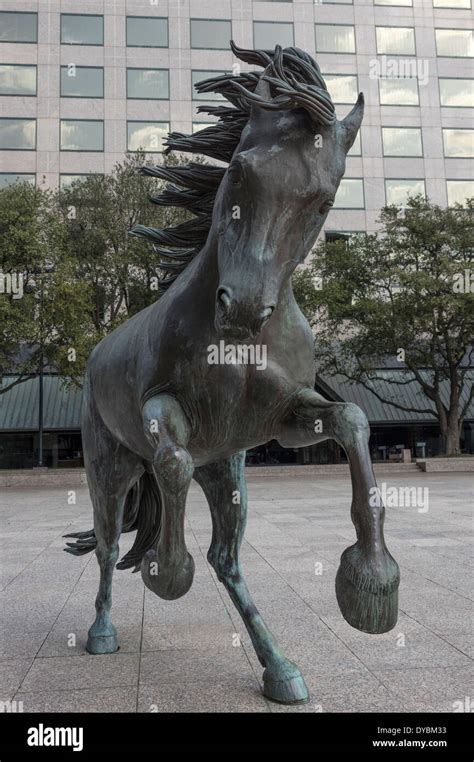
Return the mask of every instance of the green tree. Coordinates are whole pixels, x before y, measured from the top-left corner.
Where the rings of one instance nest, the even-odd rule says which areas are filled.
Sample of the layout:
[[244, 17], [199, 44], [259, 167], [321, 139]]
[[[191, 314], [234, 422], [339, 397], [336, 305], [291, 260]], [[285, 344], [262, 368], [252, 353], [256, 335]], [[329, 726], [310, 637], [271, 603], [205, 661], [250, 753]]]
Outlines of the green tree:
[[[40, 367], [65, 365], [73, 355], [70, 350], [82, 351], [84, 342], [80, 318], [87, 305], [89, 297], [87, 285], [77, 281], [68, 252], [68, 244], [62, 219], [55, 205], [53, 194], [27, 183], [22, 183], [2, 189], [0, 195], [0, 393], [4, 393], [33, 374], [37, 373]], [[2, 383], [3, 376], [14, 371], [14, 380]]]
[[[91, 295], [85, 318], [91, 327], [87, 337], [89, 352], [99, 340], [123, 321], [156, 299], [159, 279], [162, 275], [157, 265], [158, 258], [151, 246], [129, 234], [129, 230], [138, 223], [159, 228], [169, 227], [187, 219], [182, 210], [154, 205], [150, 200], [150, 195], [158, 195], [166, 184], [161, 180], [140, 175], [138, 169], [146, 163], [146, 155], [139, 153], [126, 156], [124, 162], [116, 164], [112, 172], [105, 176], [91, 175], [58, 192], [58, 204], [62, 213], [77, 279], [86, 284]], [[165, 159], [168, 165], [180, 163], [173, 157]]]
[[[472, 199], [465, 207], [441, 208], [420, 197], [409, 199], [407, 208], [385, 207], [381, 212], [379, 233], [353, 236], [349, 241], [319, 244], [309, 267], [295, 275], [296, 298], [315, 330], [317, 359], [321, 370], [329, 375], [337, 373], [362, 384], [384, 402], [404, 411], [427, 413], [439, 422], [446, 455], [458, 455], [463, 420], [474, 393], [467, 374], [472, 362], [474, 327], [473, 295], [474, 288]], [[396, 356], [403, 361], [401, 377], [393, 383], [393, 393], [384, 397], [371, 385], [387, 355]], [[420, 390], [420, 406], [412, 407], [404, 404], [397, 395], [399, 388], [417, 380]]]

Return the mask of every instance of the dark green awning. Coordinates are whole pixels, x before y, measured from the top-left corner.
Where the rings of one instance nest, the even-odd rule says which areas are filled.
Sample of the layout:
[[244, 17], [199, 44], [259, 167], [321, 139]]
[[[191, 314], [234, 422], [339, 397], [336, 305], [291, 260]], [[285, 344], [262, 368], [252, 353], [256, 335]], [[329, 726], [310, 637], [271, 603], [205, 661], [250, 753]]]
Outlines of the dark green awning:
[[[341, 375], [333, 376], [319, 376], [317, 380], [320, 384], [323, 395], [336, 399], [357, 404], [362, 408], [371, 424], [397, 424], [438, 422], [436, 418], [428, 413], [424, 413], [401, 410], [391, 405], [382, 402], [376, 395], [359, 383], [350, 382]], [[404, 381], [407, 377], [399, 370], [391, 368], [377, 370], [377, 380], [371, 381], [371, 385], [377, 394], [384, 399], [391, 400], [407, 408], [430, 408], [435, 410], [435, 405], [422, 392], [419, 383], [415, 380], [402, 385], [394, 383]], [[474, 382], [474, 369], [469, 369], [466, 375], [462, 397], [461, 404], [465, 404], [471, 387]], [[447, 404], [449, 397], [449, 387], [447, 382], [441, 382], [441, 393], [443, 401]], [[472, 401], [467, 412], [466, 420], [474, 420], [474, 401]]]
[[[45, 375], [43, 379], [44, 397], [44, 430], [69, 430], [80, 429], [81, 423], [81, 413], [82, 391], [75, 386], [65, 384], [62, 378], [52, 375]], [[36, 431], [38, 427], [38, 413], [39, 381], [37, 377], [20, 383], [4, 394], [0, 394], [0, 431]], [[16, 378], [4, 376], [2, 386], [6, 386]]]
[[[318, 376], [317, 384], [323, 395], [331, 399], [352, 402], [360, 406], [366, 414], [371, 424], [401, 425], [413, 423], [435, 423], [436, 419], [427, 413], [409, 412], [400, 410], [382, 402], [370, 391], [359, 384], [349, 382], [341, 376], [327, 377]], [[79, 430], [81, 425], [81, 413], [82, 391], [75, 386], [66, 383], [60, 377], [52, 375], [44, 375], [44, 429], [49, 431], [60, 430]], [[16, 385], [9, 391], [0, 395], [0, 431], [36, 431], [38, 427], [38, 403], [39, 385], [38, 378], [33, 378]], [[373, 382], [374, 389], [382, 396], [393, 399], [407, 407], [435, 407], [420, 392], [420, 388], [416, 380], [404, 386], [389, 384], [389, 379], [402, 380], [402, 373], [395, 369], [384, 369], [377, 372], [380, 379]], [[474, 401], [468, 411], [467, 420], [474, 420]], [[474, 383], [474, 368], [467, 372], [470, 384]], [[3, 385], [8, 385], [15, 377], [3, 377]], [[442, 392], [447, 402], [448, 385], [444, 384]], [[463, 402], [467, 399], [469, 384], [465, 384]]]

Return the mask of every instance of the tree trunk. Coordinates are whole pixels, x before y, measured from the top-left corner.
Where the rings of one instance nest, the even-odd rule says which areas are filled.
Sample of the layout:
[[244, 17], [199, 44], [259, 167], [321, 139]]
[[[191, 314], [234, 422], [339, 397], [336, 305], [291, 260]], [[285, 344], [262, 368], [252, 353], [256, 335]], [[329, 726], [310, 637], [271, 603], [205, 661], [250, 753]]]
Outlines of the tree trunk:
[[457, 420], [453, 420], [450, 416], [448, 420], [447, 425], [446, 432], [443, 432], [444, 448], [446, 456], [453, 456], [460, 455], [461, 452], [460, 447], [460, 435], [461, 433], [459, 424]]

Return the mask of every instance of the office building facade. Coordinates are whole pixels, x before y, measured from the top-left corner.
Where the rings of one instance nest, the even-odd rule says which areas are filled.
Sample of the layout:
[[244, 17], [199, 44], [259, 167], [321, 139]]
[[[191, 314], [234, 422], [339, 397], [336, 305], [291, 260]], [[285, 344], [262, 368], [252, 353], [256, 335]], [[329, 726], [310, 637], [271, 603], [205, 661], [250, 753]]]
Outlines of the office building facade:
[[354, 0], [350, 2], [316, 2], [309, 0], [101, 0], [81, 2], [70, 0], [0, 0], [0, 186], [22, 178], [52, 188], [91, 172], [107, 172], [130, 151], [143, 147], [159, 161], [163, 138], [169, 129], [190, 133], [210, 121], [197, 107], [209, 101], [195, 91], [194, 83], [215, 73], [231, 71], [237, 63], [227, 44], [231, 36], [240, 47], [298, 46], [316, 57], [341, 118], [351, 108], [360, 90], [366, 95], [366, 113], [361, 133], [347, 160], [346, 175], [326, 225], [326, 231], [374, 231], [379, 210], [385, 202], [403, 204], [409, 193], [423, 192], [440, 205], [452, 204], [473, 195], [472, 161], [474, 154], [474, 38], [471, 0]]

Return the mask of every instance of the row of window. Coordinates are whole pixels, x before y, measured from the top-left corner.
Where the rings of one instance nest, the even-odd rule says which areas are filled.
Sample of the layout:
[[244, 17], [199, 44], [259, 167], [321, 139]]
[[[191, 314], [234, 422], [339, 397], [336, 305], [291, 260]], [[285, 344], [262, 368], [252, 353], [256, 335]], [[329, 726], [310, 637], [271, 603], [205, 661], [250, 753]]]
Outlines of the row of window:
[[[104, 98], [104, 67], [78, 66], [70, 64], [60, 67], [60, 95], [64, 97], [85, 98]], [[169, 76], [169, 69], [134, 68], [126, 69], [126, 98], [131, 99], [166, 100], [170, 99]], [[15, 64], [0, 64], [0, 95], [9, 96], [37, 96], [37, 65]], [[416, 106], [420, 104], [417, 78], [393, 78], [379, 78], [379, 104], [387, 106], [396, 105]], [[474, 107], [474, 80], [458, 78], [439, 78], [440, 106], [455, 107]], [[323, 73], [329, 91], [335, 104], [353, 104], [359, 93], [357, 75], [349, 74], [331, 74]], [[215, 93], [198, 93], [195, 86], [199, 81], [227, 73], [223, 71], [191, 70], [192, 99], [206, 101], [223, 100], [223, 96]]]
[[[104, 98], [104, 67], [78, 66], [70, 64], [60, 67], [60, 93], [61, 97]], [[169, 99], [169, 69], [162, 69], [140, 68], [126, 68], [126, 85], [127, 99]], [[0, 95], [15, 96], [23, 95], [30, 96], [37, 96], [37, 65], [21, 64], [0, 64]], [[193, 76], [193, 83], [199, 80]], [[198, 71], [192, 74], [200, 74]]]
[[[64, 119], [59, 121], [59, 142], [61, 151], [81, 151], [104, 152], [104, 120], [74, 119]], [[127, 121], [127, 151], [137, 151], [141, 148], [151, 153], [163, 151], [163, 142], [169, 131], [169, 123], [163, 122]], [[36, 119], [20, 118], [0, 118], [0, 150], [36, 150]]]
[[[471, 0], [433, 0], [433, 8], [440, 8], [471, 9]], [[409, 7], [413, 7], [413, 0], [374, 0], [374, 5], [402, 6]], [[318, 4], [345, 4], [352, 5], [354, 0], [317, 0]], [[294, 0], [253, 0], [253, 2], [275, 2], [292, 3]]]
[[[387, 204], [394, 204], [398, 206], [404, 206], [409, 196], [419, 194], [425, 195], [425, 183], [423, 179], [385, 179], [385, 200]], [[334, 209], [365, 209], [364, 183], [362, 178], [344, 178], [341, 182], [335, 200]], [[464, 205], [467, 198], [474, 197], [474, 182], [470, 180], [447, 180], [446, 185], [448, 205], [452, 206], [457, 203]], [[0, 173], [0, 189], [17, 182], [36, 182], [36, 174], [20, 173]], [[60, 174], [60, 188], [69, 187], [72, 183], [86, 178], [88, 174]]]
[[[103, 45], [103, 16], [95, 15], [61, 14], [61, 43], [73, 45]], [[126, 17], [126, 45], [136, 47], [169, 47], [168, 18], [149, 17]], [[232, 22], [227, 20], [190, 19], [191, 48], [228, 50], [229, 41], [232, 37]], [[355, 26], [339, 24], [315, 24], [315, 37], [316, 51], [320, 53], [356, 53]], [[399, 55], [416, 55], [415, 29], [411, 27], [391, 26], [376, 26], [376, 54]], [[22, 13], [0, 12], [0, 42], [37, 42], [37, 21], [35, 13]], [[474, 31], [467, 29], [454, 29], [436, 28], [435, 33], [437, 56], [460, 57], [474, 57]], [[294, 45], [294, 31], [292, 22], [276, 22], [254, 21], [254, 47], [266, 49], [274, 47], [277, 43], [285, 47]]]
[[[60, 123], [60, 151], [83, 151], [102, 152], [104, 148], [104, 120], [62, 119]], [[388, 127], [381, 127], [383, 153], [384, 157], [423, 157], [422, 130], [418, 127]], [[127, 151], [135, 151], [141, 148], [148, 152], [160, 152], [169, 129], [169, 123], [163, 122], [127, 121]], [[36, 120], [24, 118], [19, 119], [9, 118], [0, 118], [0, 150], [36, 150]], [[474, 158], [474, 129], [460, 128], [442, 128], [444, 152], [446, 158]], [[351, 151], [351, 155], [361, 155], [360, 133]], [[210, 125], [200, 122], [193, 125], [194, 133]]]

